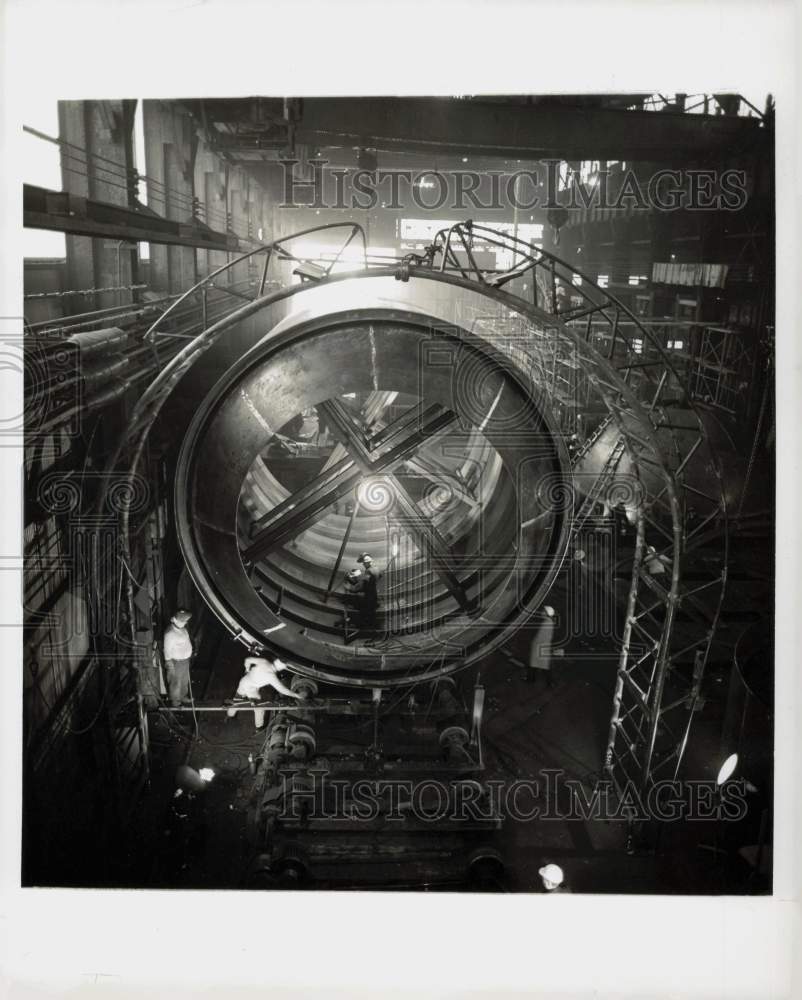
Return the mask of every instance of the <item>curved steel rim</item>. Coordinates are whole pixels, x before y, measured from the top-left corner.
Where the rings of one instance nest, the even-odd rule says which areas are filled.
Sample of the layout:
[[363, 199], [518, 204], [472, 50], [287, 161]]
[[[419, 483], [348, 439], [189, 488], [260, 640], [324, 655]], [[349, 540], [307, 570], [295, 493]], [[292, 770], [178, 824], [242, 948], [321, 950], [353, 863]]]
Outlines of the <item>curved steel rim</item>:
[[[175, 357], [146, 392], [135, 409], [127, 436], [121, 442], [107, 466], [107, 475], [113, 475], [128, 448], [133, 454], [126, 473], [131, 479], [135, 475], [148, 434], [166, 399], [197, 358], [232, 325], [251, 313], [261, 308], [270, 300], [293, 294], [295, 290], [281, 290], [271, 296], [264, 296], [232, 313], [201, 334]], [[485, 287], [484, 292], [526, 316], [558, 323], [569, 336], [580, 344], [581, 339], [577, 332], [563, 324], [563, 319], [496, 288]], [[716, 515], [721, 519], [722, 553], [721, 585], [716, 610], [706, 641], [701, 650], [702, 668], [709, 652], [723, 599], [726, 580], [727, 539], [726, 507], [722, 493]], [[625, 307], [609, 293], [586, 277], [585, 285], [630, 318], [645, 339], [654, 342], [650, 331]], [[422, 259], [416, 262], [404, 261], [400, 266], [383, 268], [381, 272], [403, 278], [411, 274], [422, 275], [443, 280], [443, 276], [433, 274]], [[682, 545], [682, 524], [673, 534], [681, 543], [673, 545], [672, 562], [672, 585], [665, 604], [671, 609], [678, 599], [678, 566]], [[650, 743], [653, 747], [661, 712], [660, 697], [650, 696], [649, 715]], [[661, 671], [665, 669], [671, 624], [661, 635], [659, 657]], [[555, 256], [539, 251], [540, 256], [548, 259], [553, 265], [562, 267], [567, 274], [580, 274], [573, 267]], [[608, 755], [608, 770], [617, 762], [610, 762], [610, 756], [621, 721], [614, 711]], [[122, 511], [122, 548], [124, 556], [129, 551], [128, 512]], [[478, 281], [463, 277], [448, 279], [464, 287], [476, 287], [477, 283], [484, 284], [480, 275]], [[701, 425], [699, 434], [705, 441], [715, 466], [720, 468]], [[639, 566], [633, 567], [633, 590], [630, 597], [637, 598], [637, 579]], [[629, 399], [647, 420], [651, 423], [640, 401], [633, 397]], [[670, 361], [661, 347], [657, 346], [666, 369], [673, 370]], [[626, 673], [627, 649], [622, 647], [621, 677]], [[678, 501], [672, 507], [672, 520], [681, 518]], [[647, 781], [651, 770], [648, 762], [639, 769]], [[605, 362], [605, 358], [586, 343], [585, 349], [592, 351], [600, 362]], [[355, 274], [330, 276], [327, 284]], [[683, 392], [688, 408], [696, 414], [696, 408]], [[684, 747], [684, 741], [675, 760], [678, 769]], [[652, 444], [658, 444], [651, 428], [647, 436]], [[595, 303], [594, 308], [604, 315], [603, 307]], [[511, 241], [505, 234], [496, 234], [503, 240]], [[136, 646], [135, 636], [131, 633], [131, 645]], [[511, 242], [524, 245], [514, 238]], [[533, 261], [532, 268], [538, 265], [538, 261]]]
[[[192, 537], [192, 524], [188, 514], [191, 491], [188, 484], [193, 453], [204, 430], [233, 387], [251, 370], [293, 343], [333, 327], [340, 327], [351, 322], [407, 322], [417, 327], [431, 319], [423, 312], [405, 312], [399, 309], [379, 309], [374, 305], [361, 309], [349, 309], [339, 313], [331, 313], [284, 328], [274, 336], [275, 327], [223, 375], [194, 416], [183, 442], [177, 465], [175, 505], [179, 539], [187, 566], [195, 582], [227, 629], [250, 649], [271, 649], [291, 657], [286, 648], [244, 628], [242, 619], [214, 594], [214, 601], [210, 600], [213, 584], [195, 552], [184, 544], [184, 539]], [[466, 658], [456, 659], [445, 656], [435, 669], [412, 673], [409, 667], [394, 670], [387, 667], [365, 673], [363, 682], [377, 687], [397, 684], [399, 679], [424, 680], [460, 669], [501, 645], [522, 622], [518, 620], [502, 627], [495, 636], [484, 639], [480, 649]], [[549, 569], [538, 584], [533, 595], [529, 592], [524, 599], [528, 618], [534, 608], [535, 598], [544, 596], [558, 572], [568, 542], [569, 528], [564, 518], [559, 533], [550, 551], [556, 550]], [[537, 413], [548, 432], [563, 471], [567, 470], [567, 452], [548, 412], [537, 406]], [[342, 683], [354, 683], [338, 672], [328, 671], [316, 663], [306, 675]], [[507, 366], [506, 377], [516, 377], [521, 394], [532, 394], [519, 374]], [[360, 674], [357, 655], [348, 673], [355, 678]], [[266, 308], [285, 294], [279, 293], [265, 299], [261, 304]], [[483, 342], [478, 348], [489, 359], [494, 348]], [[358, 278], [387, 276], [374, 271], [363, 274]], [[305, 663], [294, 660], [299, 673], [306, 673]], [[379, 653], [369, 658], [376, 665], [383, 660]], [[273, 615], [275, 626], [284, 624], [279, 616]], [[510, 610], [521, 620], [522, 611]], [[293, 290], [294, 295], [304, 290], [302, 286]], [[349, 274], [341, 280], [357, 277]]]

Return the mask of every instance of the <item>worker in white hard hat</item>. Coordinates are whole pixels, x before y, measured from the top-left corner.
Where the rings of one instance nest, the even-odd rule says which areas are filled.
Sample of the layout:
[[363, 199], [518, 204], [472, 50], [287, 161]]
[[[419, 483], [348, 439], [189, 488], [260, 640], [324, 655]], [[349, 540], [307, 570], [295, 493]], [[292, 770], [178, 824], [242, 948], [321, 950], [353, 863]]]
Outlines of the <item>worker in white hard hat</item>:
[[528, 668], [526, 672], [526, 681], [535, 682], [541, 679], [545, 681], [548, 687], [553, 686], [552, 673], [553, 644], [557, 618], [554, 608], [546, 605], [542, 607], [542, 621], [535, 633], [530, 645]]
[[190, 674], [190, 662], [193, 651], [192, 642], [186, 627], [192, 615], [188, 610], [180, 609], [172, 616], [170, 625], [165, 631], [163, 643], [167, 689], [170, 705], [177, 708], [189, 698]]
[[[271, 687], [278, 693], [297, 700], [301, 699], [302, 695], [292, 690], [283, 683], [277, 674], [281, 671], [288, 670], [289, 666], [279, 659], [273, 661], [260, 657], [251, 656], [244, 659], [245, 673], [239, 683], [236, 693], [236, 698], [257, 702], [261, 700], [261, 690], [265, 687]], [[265, 719], [265, 709], [254, 708], [254, 720], [256, 729], [262, 729]], [[236, 707], [229, 707], [226, 714], [230, 718], [235, 716], [237, 711]]]
[[538, 873], [540, 877], [545, 891], [548, 892], [565, 891], [564, 878], [564, 872], [557, 864], [549, 863], [538, 869]]

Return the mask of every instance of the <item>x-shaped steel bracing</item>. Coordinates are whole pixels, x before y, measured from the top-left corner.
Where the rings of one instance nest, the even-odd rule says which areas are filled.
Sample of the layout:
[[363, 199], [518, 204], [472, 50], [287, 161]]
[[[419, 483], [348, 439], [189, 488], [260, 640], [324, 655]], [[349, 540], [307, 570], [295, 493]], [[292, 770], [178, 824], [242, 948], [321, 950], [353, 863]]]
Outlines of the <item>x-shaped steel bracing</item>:
[[347, 495], [367, 477], [381, 476], [393, 489], [396, 502], [387, 515], [408, 530], [413, 531], [421, 546], [428, 554], [432, 567], [446, 588], [465, 612], [475, 610], [475, 602], [468, 597], [459, 579], [455, 562], [447, 542], [434, 524], [428, 519], [395, 471], [417, 452], [422, 445], [454, 423], [457, 414], [436, 404], [426, 407], [421, 403], [371, 437], [367, 437], [364, 428], [339, 400], [328, 400], [317, 407], [345, 448], [346, 455], [323, 470], [302, 488], [254, 523], [252, 536], [247, 547], [241, 552], [244, 562], [251, 563], [262, 558], [294, 537], [316, 520], [330, 506]]

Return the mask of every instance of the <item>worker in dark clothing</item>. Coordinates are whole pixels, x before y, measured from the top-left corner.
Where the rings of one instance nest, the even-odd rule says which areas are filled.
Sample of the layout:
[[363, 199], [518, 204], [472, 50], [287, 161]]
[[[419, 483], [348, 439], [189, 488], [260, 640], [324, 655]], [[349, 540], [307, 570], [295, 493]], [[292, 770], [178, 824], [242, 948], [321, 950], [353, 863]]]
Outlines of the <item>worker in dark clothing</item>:
[[528, 667], [525, 671], [525, 679], [532, 683], [542, 680], [549, 689], [553, 686], [552, 663], [556, 621], [556, 612], [551, 606], [543, 606], [543, 620], [535, 632], [530, 645], [529, 660]]
[[346, 574], [343, 587], [342, 599], [344, 606], [344, 617], [341, 623], [346, 631], [346, 638], [353, 635], [349, 630], [349, 625], [358, 628], [362, 621], [363, 600], [364, 596], [363, 587], [363, 571], [359, 568], [353, 568]]
[[208, 779], [187, 765], [180, 765], [176, 773], [176, 785], [164, 832], [166, 837], [163, 862], [170, 877], [176, 878], [201, 860], [208, 835], [208, 827], [205, 798]]
[[362, 566], [362, 602], [363, 624], [365, 631], [375, 634], [377, 626], [377, 613], [379, 604], [378, 587], [378, 581], [381, 575], [373, 569], [372, 558], [368, 553], [363, 553], [358, 557], [358, 561]]

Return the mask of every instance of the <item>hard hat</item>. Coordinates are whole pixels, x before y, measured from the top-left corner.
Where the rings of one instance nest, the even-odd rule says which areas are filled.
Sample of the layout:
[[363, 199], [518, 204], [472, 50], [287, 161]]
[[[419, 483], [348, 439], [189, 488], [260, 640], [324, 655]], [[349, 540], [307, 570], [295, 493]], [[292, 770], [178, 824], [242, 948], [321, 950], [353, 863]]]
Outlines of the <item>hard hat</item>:
[[362, 574], [362, 570], [358, 568], [354, 568], [349, 571], [346, 575], [347, 579], [352, 581], [358, 579]]
[[372, 558], [367, 552], [363, 552], [358, 556], [357, 562], [368, 564], [372, 563]]
[[182, 628], [189, 620], [192, 617], [190, 612], [184, 609], [176, 611], [171, 620], [173, 623]]
[[564, 878], [563, 870], [556, 864], [550, 863], [538, 869], [538, 873], [546, 884], [556, 888], [563, 882]]

